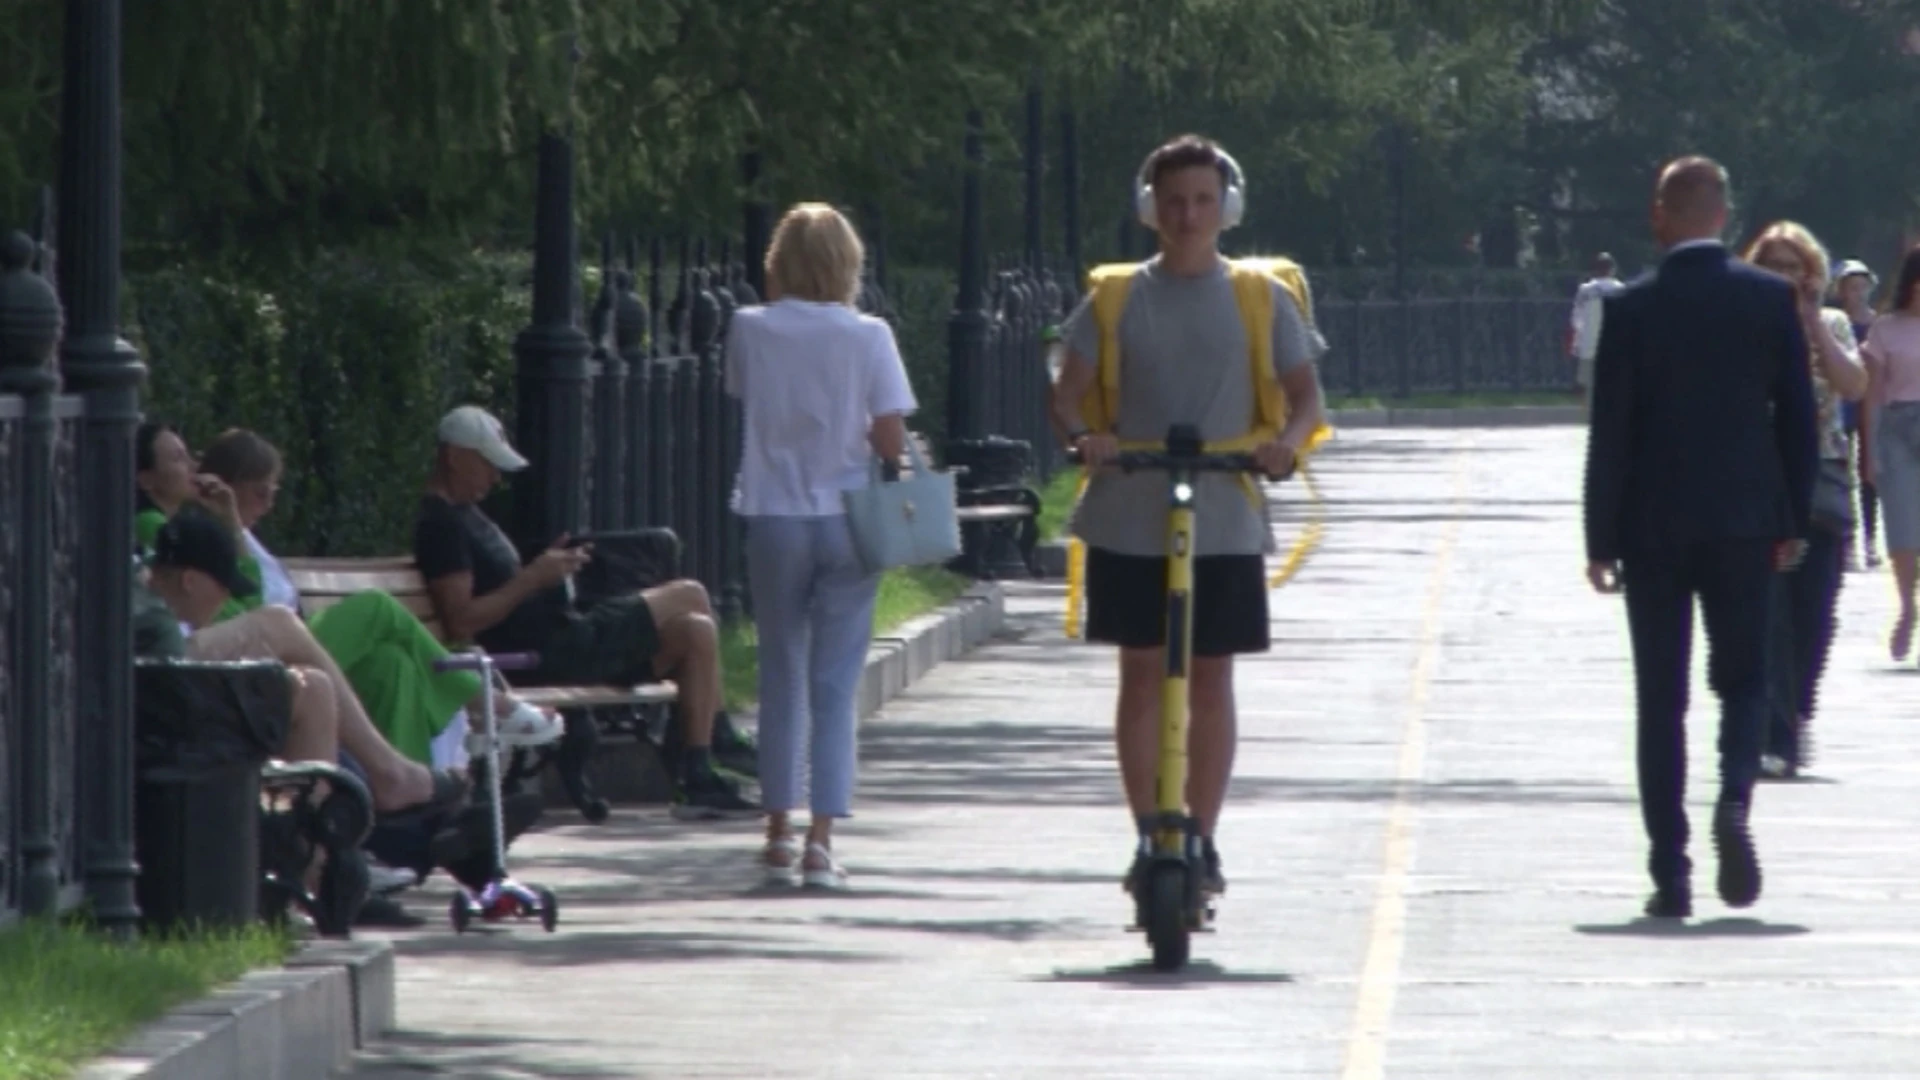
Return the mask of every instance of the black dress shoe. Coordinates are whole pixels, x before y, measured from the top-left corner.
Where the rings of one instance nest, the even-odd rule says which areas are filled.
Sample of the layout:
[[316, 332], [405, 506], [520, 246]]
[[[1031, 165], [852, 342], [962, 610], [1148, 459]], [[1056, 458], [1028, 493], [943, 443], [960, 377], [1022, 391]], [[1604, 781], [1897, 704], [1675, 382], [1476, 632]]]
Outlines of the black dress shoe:
[[1719, 864], [1717, 883], [1719, 895], [1729, 907], [1744, 908], [1753, 904], [1759, 897], [1762, 885], [1761, 871], [1749, 829], [1749, 803], [1737, 800], [1721, 800], [1716, 807], [1713, 825], [1713, 838]]
[[1692, 917], [1692, 906], [1690, 889], [1682, 887], [1657, 888], [1648, 900], [1644, 910], [1646, 917], [1657, 919], [1684, 919]]

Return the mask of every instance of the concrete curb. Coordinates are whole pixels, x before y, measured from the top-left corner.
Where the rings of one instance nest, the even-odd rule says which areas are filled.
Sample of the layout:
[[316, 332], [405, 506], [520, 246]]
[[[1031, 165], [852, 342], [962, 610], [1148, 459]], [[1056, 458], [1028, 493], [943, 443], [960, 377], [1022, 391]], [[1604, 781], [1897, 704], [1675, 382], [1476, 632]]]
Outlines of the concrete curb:
[[253, 972], [203, 998], [181, 1006], [135, 1033], [114, 1051], [77, 1071], [77, 1080], [323, 1080], [350, 1065], [355, 1052], [395, 1026], [394, 956], [388, 941], [327, 941], [303, 943], [283, 968]]
[[1004, 590], [998, 583], [983, 582], [973, 585], [953, 603], [906, 622], [887, 635], [876, 635], [871, 644], [857, 699], [860, 719], [870, 717], [889, 701], [920, 680], [939, 663], [959, 657], [997, 633], [1004, 624], [1005, 610]]
[[1536, 406], [1493, 406], [1450, 408], [1400, 408], [1333, 410], [1329, 419], [1334, 428], [1434, 427], [1525, 427], [1581, 425], [1586, 422], [1585, 409], [1578, 405], [1540, 405]]

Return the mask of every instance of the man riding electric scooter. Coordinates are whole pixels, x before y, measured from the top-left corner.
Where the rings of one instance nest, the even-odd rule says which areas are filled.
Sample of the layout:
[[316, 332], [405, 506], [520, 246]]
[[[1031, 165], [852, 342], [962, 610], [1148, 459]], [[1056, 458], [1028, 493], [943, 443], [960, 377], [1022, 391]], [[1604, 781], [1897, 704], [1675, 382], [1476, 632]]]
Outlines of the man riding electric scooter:
[[[1171, 427], [1191, 425], [1210, 453], [1246, 452], [1270, 476], [1286, 476], [1327, 433], [1315, 364], [1326, 348], [1312, 324], [1311, 298], [1298, 267], [1285, 259], [1226, 260], [1217, 239], [1244, 214], [1244, 181], [1236, 162], [1211, 140], [1183, 135], [1153, 151], [1135, 179], [1139, 217], [1159, 236], [1159, 255], [1143, 264], [1095, 269], [1090, 293], [1061, 327], [1067, 350], [1052, 391], [1052, 419], [1091, 477], [1072, 518], [1071, 533], [1085, 545], [1086, 638], [1121, 650], [1115, 738], [1125, 792], [1141, 836], [1126, 883], [1132, 892], [1150, 854], [1149, 836], [1159, 815], [1156, 788], [1167, 642], [1169, 513], [1166, 475], [1098, 468], [1130, 449], [1163, 448]], [[1185, 800], [1205, 853], [1201, 892], [1215, 897], [1226, 889], [1214, 835], [1228, 787], [1236, 744], [1234, 657], [1270, 649], [1265, 555], [1274, 550], [1263, 494], [1251, 477], [1215, 471], [1192, 476], [1193, 535], [1189, 755]]]

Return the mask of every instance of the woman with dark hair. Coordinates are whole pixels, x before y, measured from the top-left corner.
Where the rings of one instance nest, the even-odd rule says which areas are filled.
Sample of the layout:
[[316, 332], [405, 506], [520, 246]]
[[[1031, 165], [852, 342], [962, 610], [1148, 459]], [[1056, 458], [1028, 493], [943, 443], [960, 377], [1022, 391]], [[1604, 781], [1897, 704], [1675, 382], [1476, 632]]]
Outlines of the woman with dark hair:
[[1871, 378], [1870, 401], [1873, 440], [1869, 477], [1879, 496], [1888, 558], [1893, 567], [1900, 609], [1890, 640], [1890, 653], [1895, 660], [1904, 659], [1911, 650], [1916, 618], [1916, 559], [1920, 554], [1920, 295], [1920, 245], [1905, 254], [1887, 308], [1870, 327], [1864, 347]]

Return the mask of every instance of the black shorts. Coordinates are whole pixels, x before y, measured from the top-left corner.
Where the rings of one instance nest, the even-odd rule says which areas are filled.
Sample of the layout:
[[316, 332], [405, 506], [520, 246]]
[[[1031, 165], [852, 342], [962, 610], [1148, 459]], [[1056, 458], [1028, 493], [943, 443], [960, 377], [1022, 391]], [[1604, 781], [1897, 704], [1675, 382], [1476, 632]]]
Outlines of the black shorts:
[[[1265, 559], [1257, 554], [1195, 557], [1193, 575], [1193, 651], [1196, 656], [1215, 657], [1269, 651], [1270, 635]], [[1086, 559], [1087, 639], [1128, 648], [1159, 647], [1165, 643], [1166, 595], [1166, 558], [1124, 555], [1089, 546]]]
[[564, 624], [555, 629], [542, 645], [540, 664], [530, 682], [537, 685], [631, 685], [658, 681], [652, 663], [660, 648], [659, 634], [652, 613], [640, 595], [634, 594], [601, 601], [583, 614], [569, 614]]

